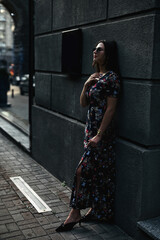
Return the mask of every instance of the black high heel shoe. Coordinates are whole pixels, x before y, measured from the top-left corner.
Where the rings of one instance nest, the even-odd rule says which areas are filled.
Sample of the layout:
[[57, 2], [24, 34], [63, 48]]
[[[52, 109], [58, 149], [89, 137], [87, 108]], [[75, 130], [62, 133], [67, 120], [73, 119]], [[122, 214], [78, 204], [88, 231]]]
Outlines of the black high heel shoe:
[[81, 226], [81, 220], [80, 220], [76, 222], [72, 222], [67, 224], [62, 223], [56, 230], [56, 232], [62, 232], [67, 231], [71, 231], [76, 224], [79, 223], [79, 226]]

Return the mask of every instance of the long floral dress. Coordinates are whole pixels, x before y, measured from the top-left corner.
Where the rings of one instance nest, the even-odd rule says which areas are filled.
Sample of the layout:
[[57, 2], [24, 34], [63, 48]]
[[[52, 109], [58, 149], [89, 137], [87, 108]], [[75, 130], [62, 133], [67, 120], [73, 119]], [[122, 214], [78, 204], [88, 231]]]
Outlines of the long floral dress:
[[116, 137], [115, 133], [114, 118], [112, 119], [103, 136], [97, 147], [87, 147], [88, 141], [96, 135], [99, 128], [101, 124], [103, 117], [107, 107], [107, 97], [110, 96], [116, 98], [118, 98], [120, 90], [120, 81], [117, 75], [113, 71], [109, 71], [103, 76], [99, 78], [98, 82], [87, 89], [86, 94], [90, 104], [88, 110], [85, 130], [84, 147], [84, 153], [79, 163], [77, 168], [81, 165], [82, 168], [81, 173], [80, 184], [78, 192], [76, 198], [76, 172], [75, 174], [70, 204], [71, 207], [77, 209], [82, 209], [90, 207], [92, 208], [92, 214], [98, 219], [107, 221], [112, 222], [114, 215], [114, 204], [115, 182], [115, 153], [114, 149]]

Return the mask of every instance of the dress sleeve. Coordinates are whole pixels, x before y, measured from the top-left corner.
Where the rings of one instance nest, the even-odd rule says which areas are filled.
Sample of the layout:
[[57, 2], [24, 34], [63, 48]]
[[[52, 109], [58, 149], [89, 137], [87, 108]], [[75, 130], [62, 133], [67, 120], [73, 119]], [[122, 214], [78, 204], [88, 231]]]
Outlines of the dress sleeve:
[[85, 94], [88, 99], [90, 98], [90, 90], [91, 86], [88, 86], [87, 90], [86, 90]]
[[89, 90], [88, 88], [85, 92], [85, 95], [88, 99], [89, 97]]
[[111, 97], [118, 98], [120, 93], [120, 80], [117, 74], [113, 73], [111, 73], [108, 77], [108, 82], [107, 87], [106, 91], [107, 89], [107, 96]]

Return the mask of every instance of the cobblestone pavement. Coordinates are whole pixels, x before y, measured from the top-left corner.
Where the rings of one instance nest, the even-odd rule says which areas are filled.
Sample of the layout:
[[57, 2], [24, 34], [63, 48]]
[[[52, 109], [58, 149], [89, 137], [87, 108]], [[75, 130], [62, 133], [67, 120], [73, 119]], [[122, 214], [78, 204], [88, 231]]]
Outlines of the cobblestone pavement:
[[[87, 240], [87, 239], [98, 240], [104, 239], [109, 240], [132, 240], [128, 236], [123, 233], [117, 226], [105, 224], [83, 223], [81, 227], [77, 226], [70, 232], [60, 233], [56, 233], [55, 229], [66, 217], [69, 210], [68, 206], [70, 194], [70, 189], [66, 187], [58, 180], [37, 163], [30, 157], [2, 135], [0, 133], [0, 240], [6, 239], [9, 240], [21, 240], [25, 239], [44, 240], [72, 240], [76, 239]], [[17, 188], [10, 179], [10, 177], [21, 176], [29, 185], [49, 206], [53, 210], [50, 212], [42, 213], [38, 213], [36, 209], [31, 204]]]

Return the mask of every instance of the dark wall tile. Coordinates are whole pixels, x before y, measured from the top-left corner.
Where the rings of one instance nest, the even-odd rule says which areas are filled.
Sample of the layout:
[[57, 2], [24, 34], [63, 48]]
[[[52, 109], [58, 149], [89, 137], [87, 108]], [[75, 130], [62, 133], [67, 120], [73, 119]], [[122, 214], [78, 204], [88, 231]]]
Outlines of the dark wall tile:
[[[160, 160], [159, 162], [160, 156], [160, 149], [157, 148], [157, 149], [145, 151], [144, 155], [143, 156], [143, 178], [142, 197], [142, 205], [141, 214], [143, 217], [144, 218], [151, 218], [160, 215], [160, 204], [159, 206], [160, 198], [160, 191], [158, 191], [158, 184], [156, 184], [160, 182], [160, 176], [159, 172], [160, 166]], [[154, 196], [152, 195], [156, 196], [153, 198], [149, 196]]]
[[80, 0], [82, 1], [77, 1], [77, 9], [76, 16], [77, 24], [81, 24], [94, 22], [100, 20], [105, 20], [107, 16], [107, 0], [94, 0], [94, 3], [93, 0]]
[[140, 144], [143, 144], [147, 146], [152, 145], [160, 145], [160, 111], [159, 113], [160, 105], [159, 97], [160, 95], [160, 83], [155, 83], [144, 81], [132, 81], [122, 80], [122, 91], [118, 111], [118, 128], [120, 136], [132, 141], [134, 141]]
[[44, 0], [35, 0], [35, 34], [49, 32], [47, 31], [51, 31], [52, 27], [52, 0], [42, 1]]
[[[118, 139], [116, 147], [117, 158], [116, 159], [116, 167], [117, 171], [116, 176], [116, 194], [115, 215], [116, 224], [124, 230], [130, 235], [136, 234], [137, 221], [143, 219], [155, 217], [160, 215], [160, 208], [159, 204], [160, 198], [160, 193], [158, 189], [158, 184], [157, 184], [160, 180], [159, 170], [160, 164], [159, 157], [160, 159], [160, 150], [149, 150], [135, 145], [126, 141]], [[150, 196], [155, 196], [154, 198]]]
[[55, 111], [59, 112], [68, 116], [85, 122], [86, 118], [86, 109], [82, 108], [80, 105], [80, 94], [83, 87], [84, 79], [83, 79], [76, 77], [64, 75], [63, 76], [53, 75], [52, 78], [52, 110]]
[[151, 9], [160, 7], [160, 3], [158, 1], [152, 0], [141, 1], [137, 0], [130, 0], [129, 2], [126, 0], [109, 0], [108, 17], [111, 18], [112, 18], [128, 14], [135, 13], [142, 11], [148, 10]]
[[38, 70], [51, 71], [55, 71], [60, 72], [61, 70], [61, 57], [62, 35], [58, 33], [56, 34], [48, 35], [37, 37], [36, 36], [35, 43], [35, 69]]
[[160, 93], [160, 82], [158, 83], [154, 83], [153, 81], [151, 89], [150, 110], [150, 140], [151, 144], [158, 145], [160, 144], [160, 103], [159, 99]]
[[151, 83], [143, 82], [122, 80], [122, 89], [120, 101], [119, 112], [119, 118], [118, 122], [119, 128], [119, 132], [120, 136], [127, 138], [129, 140], [135, 141], [135, 142], [146, 145], [150, 145], [151, 144], [150, 133], [151, 116], [149, 99], [151, 99]]
[[53, 30], [63, 28], [72, 26], [76, 25], [76, 13], [75, 15], [76, 9], [76, 5], [74, 0], [65, 1], [63, 0], [54, 0], [53, 7]]
[[36, 85], [35, 92], [35, 100], [36, 104], [47, 108], [50, 109], [51, 105], [51, 74], [37, 73], [35, 75], [35, 87]]
[[145, 149], [137, 147], [137, 146], [126, 141], [118, 139], [116, 146], [116, 183], [115, 206], [115, 223], [130, 235], [131, 233], [132, 237], [135, 232], [137, 220], [139, 219], [141, 210], [141, 192], [142, 180], [143, 164], [142, 160], [143, 156], [143, 152]]
[[97, 20], [102, 20], [106, 19], [107, 15], [107, 0], [94, 0], [94, 2], [91, 0], [85, 0], [77, 1], [71, 0], [67, 1], [63, 0], [54, 0], [53, 3], [53, 30], [58, 29], [71, 27], [80, 25], [81, 24], [89, 23], [99, 21]]
[[[160, 23], [160, 16], [158, 13], [155, 18], [155, 27], [154, 36], [154, 40], [153, 45], [154, 43], [153, 54], [153, 67], [152, 78], [154, 79], [158, 79], [159, 81], [160, 77], [160, 69], [159, 65], [160, 61], [160, 33], [159, 29]], [[159, 4], [160, 6], [160, 2], [159, 0]]]
[[32, 116], [33, 114], [32, 123], [33, 128], [32, 137], [32, 154], [36, 161], [43, 165], [47, 169], [55, 176], [61, 180], [66, 182], [71, 188], [72, 185], [74, 172], [83, 152], [84, 126], [81, 124], [68, 118], [62, 116], [40, 108], [35, 106], [32, 110]]

